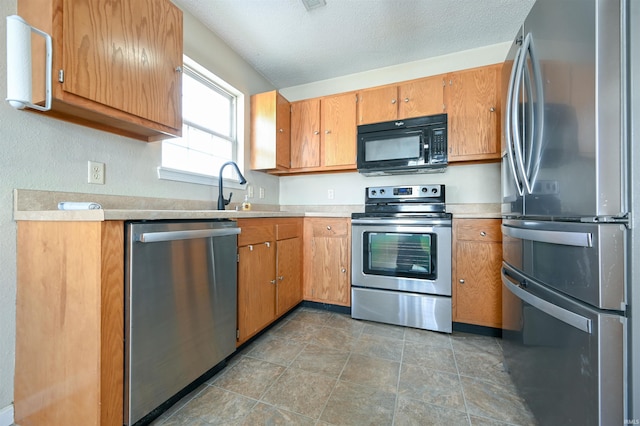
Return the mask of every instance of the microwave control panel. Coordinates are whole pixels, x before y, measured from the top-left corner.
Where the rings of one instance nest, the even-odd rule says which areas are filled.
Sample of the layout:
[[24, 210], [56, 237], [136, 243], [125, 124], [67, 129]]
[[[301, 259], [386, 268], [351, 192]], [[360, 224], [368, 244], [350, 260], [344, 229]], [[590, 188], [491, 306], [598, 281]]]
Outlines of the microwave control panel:
[[430, 163], [447, 163], [447, 132], [446, 128], [433, 128], [431, 134], [431, 142]]

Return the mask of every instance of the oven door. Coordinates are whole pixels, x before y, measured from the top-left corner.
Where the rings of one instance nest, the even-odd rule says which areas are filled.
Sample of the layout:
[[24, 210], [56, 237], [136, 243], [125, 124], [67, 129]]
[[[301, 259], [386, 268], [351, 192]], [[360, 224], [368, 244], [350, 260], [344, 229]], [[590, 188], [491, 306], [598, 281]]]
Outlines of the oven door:
[[447, 296], [451, 296], [451, 220], [435, 218], [367, 218], [352, 220], [352, 286], [363, 287]]

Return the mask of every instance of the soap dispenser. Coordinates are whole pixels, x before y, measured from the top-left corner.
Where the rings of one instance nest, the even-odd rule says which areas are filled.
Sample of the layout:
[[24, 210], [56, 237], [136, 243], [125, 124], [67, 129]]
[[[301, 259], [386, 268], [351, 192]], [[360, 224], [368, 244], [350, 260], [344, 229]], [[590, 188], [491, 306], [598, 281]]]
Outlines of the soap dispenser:
[[248, 193], [245, 197], [244, 201], [242, 204], [242, 209], [243, 211], [247, 211], [251, 210], [251, 204], [248, 199]]

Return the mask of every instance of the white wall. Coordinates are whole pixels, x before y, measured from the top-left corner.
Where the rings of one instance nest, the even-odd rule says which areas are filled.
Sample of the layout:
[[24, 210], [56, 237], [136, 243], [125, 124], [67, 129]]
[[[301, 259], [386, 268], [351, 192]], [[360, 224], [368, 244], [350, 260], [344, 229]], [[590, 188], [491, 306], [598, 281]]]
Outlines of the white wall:
[[[362, 204], [364, 200], [364, 188], [377, 185], [440, 184], [446, 184], [446, 197], [448, 203], [500, 203], [500, 167], [498, 163], [478, 165], [461, 165], [449, 166], [444, 174], [419, 174], [379, 177], [367, 177], [354, 173], [280, 177], [280, 204], [286, 205], [341, 204]], [[442, 56], [322, 81], [281, 89], [281, 93], [290, 101], [322, 96], [386, 84], [503, 62], [512, 43], [508, 42]], [[334, 189], [335, 199], [329, 200], [327, 196], [329, 189]]]
[[[12, 190], [16, 188], [200, 200], [210, 200], [213, 207], [217, 196], [217, 189], [209, 186], [158, 180], [156, 169], [161, 160], [160, 143], [146, 143], [59, 121], [40, 115], [12, 109], [4, 100], [6, 93], [6, 16], [16, 13], [16, 0], [1, 0], [0, 5], [0, 143], [2, 150], [0, 157], [0, 259], [0, 412], [4, 417], [5, 409], [13, 402], [13, 387], [15, 344], [16, 266], [16, 226], [12, 214]], [[248, 165], [249, 95], [274, 89], [272, 85], [191, 16], [185, 13], [184, 19], [185, 39], [185, 53], [209, 68], [215, 73], [246, 94], [245, 133], [245, 160]], [[266, 198], [258, 201], [274, 204], [278, 202], [278, 178], [259, 173], [247, 172], [246, 176], [249, 182], [260, 182], [260, 186], [265, 187]], [[106, 185], [91, 185], [86, 183], [87, 165], [88, 159], [106, 163]], [[244, 198], [244, 191], [234, 190], [234, 202]]]

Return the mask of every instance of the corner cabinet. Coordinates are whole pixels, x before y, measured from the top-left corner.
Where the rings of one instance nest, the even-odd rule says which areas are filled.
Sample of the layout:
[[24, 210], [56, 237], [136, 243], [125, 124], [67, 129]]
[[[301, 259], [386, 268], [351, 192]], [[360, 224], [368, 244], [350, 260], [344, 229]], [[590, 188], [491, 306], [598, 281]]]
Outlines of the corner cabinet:
[[350, 306], [350, 269], [351, 227], [349, 218], [304, 218], [304, 300], [346, 306]]
[[[146, 141], [153, 141], [181, 135], [182, 121], [182, 69], [183, 33], [182, 12], [168, 0], [124, 0], [115, 2], [106, 0], [18, 0], [18, 13], [30, 24], [50, 34], [53, 42], [52, 110], [41, 113], [57, 118], [106, 131]], [[33, 45], [33, 61], [34, 103], [44, 103], [44, 54], [44, 45]]]
[[124, 224], [120, 221], [96, 222], [61, 222], [19, 221], [17, 234], [16, 355], [14, 395], [15, 423], [23, 425], [69, 425], [78, 424], [99, 426], [122, 425], [123, 416], [124, 338]]
[[448, 116], [448, 144], [449, 148], [448, 159], [449, 163], [467, 161], [499, 161], [501, 156], [500, 132], [501, 120], [501, 102], [500, 98], [501, 64], [450, 73], [447, 78], [445, 97], [446, 112]]
[[245, 342], [302, 301], [302, 218], [270, 219], [238, 219], [237, 223], [241, 230], [238, 240], [238, 318], [237, 347]]
[[291, 166], [290, 141], [290, 126], [291, 104], [277, 90], [253, 95], [250, 100], [251, 119], [250, 141], [251, 169], [265, 171], [287, 171]]
[[501, 219], [453, 219], [452, 276], [453, 321], [458, 322], [496, 328], [501, 328], [502, 322], [502, 288], [500, 272], [502, 257]]

